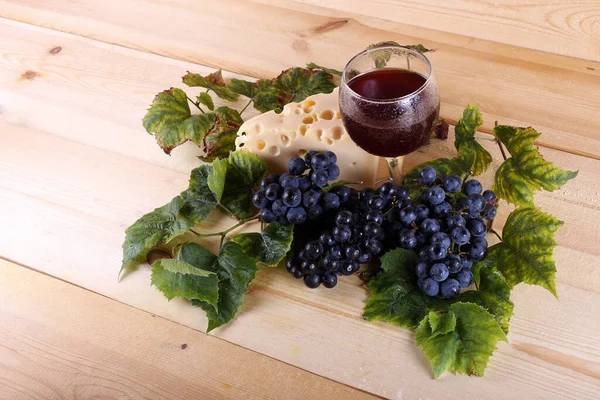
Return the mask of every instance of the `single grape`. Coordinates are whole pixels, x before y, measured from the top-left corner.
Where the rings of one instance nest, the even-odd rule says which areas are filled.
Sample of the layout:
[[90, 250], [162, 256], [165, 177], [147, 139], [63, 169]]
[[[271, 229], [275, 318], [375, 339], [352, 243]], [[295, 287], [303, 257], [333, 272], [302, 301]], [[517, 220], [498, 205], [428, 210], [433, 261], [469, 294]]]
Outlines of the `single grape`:
[[481, 237], [486, 235], [486, 230], [487, 230], [486, 226], [484, 222], [478, 219], [473, 219], [468, 221], [467, 227], [470, 232], [472, 237]]
[[326, 170], [330, 164], [330, 162], [329, 158], [326, 154], [322, 153], [317, 153], [312, 157], [311, 161], [311, 165], [314, 170]]
[[264, 192], [267, 199], [271, 201], [273, 201], [279, 198], [280, 197], [283, 190], [281, 186], [277, 183], [272, 183], [267, 186]]
[[390, 193], [395, 193], [395, 191], [394, 186], [392, 182], [386, 182], [377, 189], [376, 191], [378, 195], [386, 199], [394, 195]]
[[480, 213], [483, 209], [485, 202], [482, 195], [478, 194], [472, 194], [468, 196], [467, 200], [467, 204], [469, 208], [469, 214], [472, 215], [476, 215]]
[[435, 242], [431, 244], [431, 251], [432, 259], [435, 261], [440, 260], [444, 260], [442, 259], [446, 258], [448, 248], [445, 246], [440, 242]]
[[370, 197], [367, 201], [367, 205], [370, 210], [374, 210], [378, 211], [383, 209], [385, 206], [385, 201], [382, 197], [378, 195], [375, 195]]
[[484, 205], [483, 209], [481, 212], [481, 217], [487, 220], [492, 220], [496, 217], [497, 211], [496, 207], [492, 204], [488, 204], [490, 203]]
[[419, 222], [427, 218], [428, 217], [430, 212], [429, 207], [423, 204], [420, 204], [415, 207], [416, 219]]
[[327, 288], [332, 288], [336, 286], [338, 281], [337, 276], [337, 275], [331, 272], [327, 272], [322, 275], [321, 280], [322, 285]]
[[331, 151], [325, 151], [324, 154], [328, 157], [330, 164], [336, 164], [337, 162], [337, 157], [335, 153]]
[[349, 260], [344, 259], [340, 261], [340, 266], [339, 270], [342, 275], [347, 276], [351, 275], [354, 271], [354, 267], [353, 263]]
[[290, 173], [285, 173], [280, 176], [279, 180], [279, 184], [285, 189], [286, 188], [293, 188], [291, 187], [297, 188], [299, 185], [298, 178], [289, 174]]
[[398, 240], [400, 247], [407, 249], [411, 249], [415, 248], [418, 244], [418, 241], [416, 236], [411, 230], [407, 229], [403, 229], [399, 234], [399, 240]]
[[317, 274], [312, 274], [304, 276], [304, 282], [307, 287], [313, 289], [318, 287], [321, 283], [321, 277]]
[[340, 169], [337, 165], [333, 164], [332, 164], [327, 167], [327, 173], [329, 182], [330, 181], [337, 180], [340, 175]]
[[360, 193], [360, 198], [365, 200], [372, 196], [376, 195], [376, 194], [375, 190], [369, 187], [366, 187], [362, 189]]
[[461, 269], [464, 270], [470, 270], [473, 264], [472, 260], [471, 260], [464, 258], [461, 257]]
[[333, 230], [333, 236], [335, 240], [339, 243], [344, 243], [350, 240], [352, 233], [351, 228], [347, 225], [338, 225], [340, 226], [336, 226]]
[[485, 190], [482, 194], [483, 197], [486, 202], [490, 203], [494, 203], [496, 200], [496, 194], [491, 190]]
[[266, 196], [264, 191], [260, 190], [260, 191], [255, 192], [252, 197], [252, 202], [254, 206], [260, 209], [267, 207], [269, 203], [269, 199]]
[[446, 220], [448, 228], [449, 229], [451, 230], [457, 227], [464, 227], [466, 226], [466, 222], [464, 218], [462, 216], [458, 215], [453, 215], [455, 216], [452, 216]]
[[288, 206], [285, 205], [281, 199], [276, 199], [272, 204], [271, 209], [273, 212], [277, 217], [284, 216], [286, 215], [288, 210]]
[[313, 170], [310, 174], [310, 177], [314, 185], [321, 187], [323, 187], [327, 185], [328, 179], [328, 175], [326, 171], [317, 170]]
[[[335, 272], [339, 267], [339, 262], [336, 260], [331, 259], [330, 256], [325, 256], [322, 260], [322, 264], [324, 268], [326, 271]], [[325, 261], [328, 260], [326, 264]]]
[[323, 197], [324, 208], [327, 210], [334, 210], [338, 209], [340, 205], [340, 201], [338, 196], [334, 193], [328, 192]]
[[308, 176], [302, 176], [298, 177], [298, 188], [303, 192], [310, 188], [312, 186], [312, 182]]
[[307, 164], [310, 165], [311, 161], [313, 156], [317, 154], [317, 151], [311, 150], [312, 151], [308, 151], [304, 156], [304, 158]]
[[365, 240], [365, 247], [372, 255], [376, 255], [380, 253], [381, 252], [383, 247], [381, 242], [376, 239], [372, 238]]
[[319, 237], [319, 242], [324, 246], [330, 247], [334, 245], [335, 245], [336, 241], [334, 240], [332, 235], [328, 232], [323, 232]]
[[444, 189], [448, 192], [450, 193], [454, 193], [458, 192], [461, 188], [462, 184], [462, 180], [459, 176], [454, 174], [450, 174], [444, 178]]
[[464, 227], [455, 227], [451, 232], [451, 237], [454, 242], [459, 245], [463, 245], [469, 242], [471, 236], [469, 230]]
[[473, 179], [474, 180], [469, 180], [464, 183], [463, 188], [464, 193], [468, 196], [472, 194], [480, 194], [482, 191], [482, 187], [481, 183], [477, 180]]
[[442, 282], [446, 280], [448, 278], [449, 274], [449, 273], [448, 269], [444, 263], [436, 263], [431, 266], [431, 267], [429, 271], [429, 274], [431, 278], [438, 282]]
[[433, 184], [436, 179], [436, 171], [432, 167], [426, 166], [421, 169], [420, 174], [420, 181], [425, 184], [429, 186]]
[[277, 216], [273, 213], [273, 211], [268, 208], [265, 208], [260, 210], [260, 220], [266, 223], [270, 223], [275, 221], [277, 220]]
[[317, 269], [317, 265], [314, 261], [306, 260], [301, 262], [300, 266], [301, 270], [305, 275], [314, 273]]
[[373, 222], [368, 222], [364, 227], [364, 232], [366, 236], [371, 237], [376, 237], [380, 235], [383, 231], [380, 225], [377, 224]]
[[432, 235], [437, 232], [440, 231], [440, 224], [438, 220], [430, 218], [427, 218], [421, 222], [420, 229], [427, 235]]
[[440, 293], [442, 297], [447, 299], [455, 297], [459, 294], [461, 288], [460, 283], [456, 280], [451, 278], [449, 279], [448, 279], [440, 285]]
[[428, 202], [432, 205], [437, 205], [443, 202], [445, 198], [445, 193], [443, 188], [436, 186], [435, 187], [431, 187], [425, 194], [425, 196]]
[[471, 271], [465, 270], [466, 271], [462, 271], [457, 274], [455, 279], [457, 280], [462, 288], [466, 288], [467, 287], [472, 283], [473, 279], [473, 275]]
[[411, 224], [412, 222], [416, 220], [417, 216], [414, 208], [410, 206], [400, 210], [399, 215], [399, 219], [403, 224], [407, 226]]
[[472, 244], [470, 249], [469, 254], [471, 258], [472, 259], [476, 261], [480, 261], [484, 259], [486, 257], [487, 253], [487, 245], [480, 241], [477, 241]]
[[395, 186], [394, 189], [395, 195], [397, 199], [401, 200], [405, 200], [409, 198], [409, 195], [410, 193], [407, 187], [401, 185], [399, 186]]
[[316, 220], [324, 214], [324, 210], [322, 206], [318, 204], [309, 209], [307, 213], [308, 219], [312, 220]]
[[296, 267], [296, 263], [294, 259], [292, 258], [288, 258], [286, 261], [286, 270], [291, 271], [291, 269]]
[[356, 245], [349, 245], [351, 246], [347, 246], [344, 250], [344, 254], [346, 258], [352, 261], [358, 260], [361, 254], [361, 252], [360, 248]]
[[349, 225], [352, 223], [353, 219], [353, 213], [347, 210], [340, 210], [336, 215], [335, 219], [335, 223], [337, 226], [342, 225]]
[[342, 251], [340, 246], [332, 246], [329, 250], [329, 254], [333, 261], [334, 260], [340, 260], [342, 256]]
[[317, 259], [322, 256], [323, 252], [323, 247], [321, 243], [317, 241], [310, 241], [305, 245], [304, 250], [305, 251], [307, 256], [312, 259]]
[[430, 278], [425, 278], [420, 285], [420, 287], [423, 293], [428, 296], [437, 296], [439, 292], [440, 288], [440, 287], [439, 283], [434, 280]]
[[417, 277], [423, 279], [428, 277], [429, 275], [429, 268], [427, 264], [423, 262], [421, 262], [416, 265], [416, 271]]
[[307, 217], [307, 214], [304, 208], [300, 207], [294, 207], [289, 209], [286, 215], [289, 222], [289, 223], [294, 224], [300, 224], [304, 223]]
[[446, 249], [450, 248], [451, 244], [451, 240], [447, 233], [441, 232], [437, 232], [432, 235], [431, 239], [431, 243], [441, 243]]
[[371, 255], [367, 252], [363, 252], [358, 259], [358, 262], [362, 264], [365, 264], [371, 261]]
[[304, 275], [300, 268], [296, 268], [293, 272], [292, 270], [291, 272], [294, 278], [299, 279], [303, 277]]
[[444, 262], [445, 264], [448, 268], [449, 272], [453, 274], [459, 272], [462, 268], [461, 260], [460, 256], [452, 254], [449, 254]]
[[383, 217], [381, 213], [377, 211], [371, 210], [372, 211], [368, 211], [365, 215], [365, 220], [368, 222], [372, 222], [376, 224], [381, 225], [383, 221]]
[[444, 201], [434, 207], [434, 213], [435, 213], [437, 217], [442, 218], [447, 217], [450, 213], [452, 210], [452, 205], [449, 203]]
[[313, 188], [309, 189], [303, 193], [302, 198], [302, 204], [305, 208], [309, 209], [316, 205], [319, 201], [322, 195], [322, 191], [320, 188], [316, 187], [317, 188]]
[[283, 190], [282, 199], [283, 203], [289, 207], [297, 207], [301, 202], [302, 198], [302, 194], [300, 190], [296, 187], [288, 187]]
[[353, 261], [352, 266], [352, 272], [354, 273], [358, 272], [361, 266], [360, 262], [356, 261]]
[[332, 190], [333, 193], [337, 194], [340, 199], [340, 203], [345, 203], [349, 201], [351, 195], [352, 189], [346, 186], [341, 186]]
[[278, 174], [272, 173], [262, 180], [260, 184], [260, 189], [265, 191], [267, 186], [273, 183], [278, 183], [279, 181], [280, 175]]
[[302, 158], [298, 157], [293, 157], [288, 163], [288, 170], [291, 175], [298, 176], [302, 175], [305, 171], [307, 167], [306, 163], [305, 162]]

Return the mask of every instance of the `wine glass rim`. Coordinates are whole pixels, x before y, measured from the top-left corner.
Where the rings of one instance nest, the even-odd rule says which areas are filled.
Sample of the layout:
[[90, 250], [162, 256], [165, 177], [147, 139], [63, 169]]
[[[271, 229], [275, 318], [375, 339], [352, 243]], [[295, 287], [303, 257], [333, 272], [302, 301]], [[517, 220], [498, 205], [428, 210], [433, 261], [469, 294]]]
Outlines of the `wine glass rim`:
[[[408, 98], [412, 97], [424, 90], [424, 89], [429, 83], [433, 75], [433, 71], [430, 60], [422, 53], [414, 49], [407, 46], [395, 45], [390, 44], [390, 45], [368, 48], [354, 55], [347, 63], [343, 70], [341, 78], [341, 84], [345, 85], [350, 92], [355, 96], [366, 101], [374, 103], [393, 103]], [[357, 58], [377, 50], [385, 49], [387, 48], [400, 48], [404, 49], [425, 61], [428, 68], [428, 73], [425, 82], [415, 91], [403, 96], [387, 99], [376, 99], [363, 96], [352, 89], [348, 84], [347, 79], [346, 80], [349, 65]], [[373, 71], [382, 68], [375, 68], [365, 73]], [[363, 75], [363, 72], [359, 75]]]

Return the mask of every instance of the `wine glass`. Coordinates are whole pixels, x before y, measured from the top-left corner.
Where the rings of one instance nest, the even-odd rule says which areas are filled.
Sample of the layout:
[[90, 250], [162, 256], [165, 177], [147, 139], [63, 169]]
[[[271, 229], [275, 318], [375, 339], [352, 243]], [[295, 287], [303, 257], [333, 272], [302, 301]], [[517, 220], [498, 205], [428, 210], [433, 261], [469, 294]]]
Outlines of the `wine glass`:
[[357, 145], [369, 153], [386, 158], [391, 179], [397, 183], [401, 183], [403, 158], [426, 143], [438, 119], [440, 104], [439, 88], [429, 60], [422, 53], [406, 47], [395, 45], [387, 45], [368, 49], [354, 56], [345, 67], [341, 78], [339, 104], [342, 120], [349, 135]]

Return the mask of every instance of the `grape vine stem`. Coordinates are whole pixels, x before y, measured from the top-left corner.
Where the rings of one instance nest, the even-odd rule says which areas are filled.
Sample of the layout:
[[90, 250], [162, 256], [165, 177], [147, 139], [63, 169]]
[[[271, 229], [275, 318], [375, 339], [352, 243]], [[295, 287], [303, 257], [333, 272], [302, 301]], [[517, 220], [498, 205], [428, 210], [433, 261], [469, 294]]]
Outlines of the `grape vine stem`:
[[246, 219], [239, 220], [241, 221], [224, 230], [219, 232], [207, 233], [201, 233], [193, 229], [190, 229], [191, 232], [195, 234], [195, 236], [199, 238], [212, 237], [221, 236], [221, 245], [225, 238], [229, 233], [247, 223], [258, 219], [260, 215], [256, 215]]
[[[503, 145], [499, 139], [495, 138], [495, 140], [499, 147], [504, 160], [505, 161], [507, 160], [507, 156], [505, 152], [504, 146]], [[495, 127], [498, 127], [498, 121], [495, 121]]]
[[490, 232], [497, 236], [500, 241], [503, 241], [502, 237], [498, 234], [496, 230], [492, 229], [491, 228]]
[[199, 105], [197, 102], [193, 101], [190, 97], [186, 95], [186, 96], [188, 100], [189, 101], [195, 106], [204, 114], [205, 112]]

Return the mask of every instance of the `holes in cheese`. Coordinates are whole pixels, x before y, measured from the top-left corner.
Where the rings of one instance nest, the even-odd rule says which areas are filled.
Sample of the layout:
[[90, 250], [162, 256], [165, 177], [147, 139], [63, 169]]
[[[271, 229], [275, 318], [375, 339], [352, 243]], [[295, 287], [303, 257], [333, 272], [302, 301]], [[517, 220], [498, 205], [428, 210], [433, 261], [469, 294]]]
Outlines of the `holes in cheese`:
[[362, 181], [367, 185], [374, 185], [379, 158], [368, 153], [356, 146], [347, 133], [342, 123], [338, 105], [338, 93], [336, 89], [333, 93], [314, 95], [299, 103], [291, 103], [285, 106], [281, 113], [268, 112], [255, 117], [245, 122], [239, 129], [240, 133], [236, 139], [236, 147], [256, 154], [268, 164], [270, 171], [281, 173], [286, 171], [289, 158], [305, 155], [308, 150], [327, 151], [334, 151], [338, 157], [338, 164], [341, 169], [340, 179], [351, 181]]

